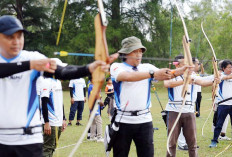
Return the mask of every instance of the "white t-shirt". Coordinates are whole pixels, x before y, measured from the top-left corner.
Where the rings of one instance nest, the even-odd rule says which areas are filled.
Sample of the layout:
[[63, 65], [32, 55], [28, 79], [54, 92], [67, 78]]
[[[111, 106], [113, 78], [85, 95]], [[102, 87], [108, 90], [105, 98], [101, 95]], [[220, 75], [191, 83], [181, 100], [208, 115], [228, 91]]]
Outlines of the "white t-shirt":
[[[197, 87], [198, 85], [193, 84], [189, 84], [188, 87], [188, 93], [186, 99], [186, 105], [180, 111], [183, 99], [181, 95], [182, 91], [183, 85], [178, 86], [173, 88], [168, 88], [168, 94], [169, 100], [166, 106], [166, 111], [171, 111], [178, 112], [182, 111], [182, 113], [194, 113], [195, 104], [197, 97], [198, 87]], [[213, 74], [212, 76], [204, 77], [197, 76], [197, 75], [193, 73], [192, 76], [191, 74], [192, 79], [211, 80], [213, 80]], [[178, 77], [172, 79], [172, 81], [176, 81], [183, 80], [183, 78], [182, 76], [178, 76]]]
[[[41, 125], [40, 115], [39, 108], [39, 101], [36, 90], [36, 79], [40, 76], [40, 72], [33, 70], [29, 70], [24, 72], [18, 73], [4, 78], [0, 78], [0, 116], [1, 114], [0, 123], [0, 128], [20, 128], [24, 127]], [[7, 145], [22, 145], [36, 143], [42, 143], [43, 141], [42, 133], [38, 133], [31, 135], [4, 135], [0, 134], [0, 143]], [[30, 52], [22, 50], [15, 58], [7, 59], [0, 55], [0, 63], [9, 63], [25, 61], [39, 59], [43, 59], [47, 57], [37, 52]]]
[[69, 87], [72, 87], [73, 89], [73, 97], [74, 101], [84, 101], [84, 93], [83, 88], [84, 88], [86, 87], [85, 80], [82, 78], [78, 79], [74, 79], [70, 80]]
[[[111, 77], [114, 87], [115, 102], [116, 104], [117, 109], [123, 111], [139, 111], [149, 109], [151, 106], [150, 85], [151, 79], [145, 79], [140, 81], [132, 82], [121, 81], [117, 81], [117, 78], [120, 73], [125, 71], [129, 73], [134, 71], [132, 66], [124, 62], [125, 63], [114, 63], [112, 64], [110, 69]], [[119, 122], [125, 123], [134, 124], [150, 122], [152, 121], [151, 113], [148, 113], [137, 116], [129, 116], [123, 115], [121, 121]], [[137, 66], [138, 72], [149, 72], [149, 70], [153, 70], [156, 71], [159, 69], [154, 66], [150, 64], [140, 64]], [[118, 122], [121, 117], [119, 113], [116, 117], [116, 122], [117, 120]], [[128, 102], [128, 104], [125, 110], [125, 107]]]
[[[61, 82], [59, 80], [51, 78], [47, 78], [42, 80], [40, 85], [41, 87], [41, 98], [44, 97], [48, 97], [49, 99], [49, 101], [47, 105], [48, 109], [48, 113], [49, 123], [51, 126], [62, 126], [63, 118], [63, 95]], [[41, 121], [44, 123], [44, 120]]]
[[[195, 85], [195, 86], [197, 90], [197, 92], [201, 92], [201, 86], [199, 85]], [[195, 73], [195, 75], [198, 77], [202, 77], [200, 75]]]
[[[217, 103], [225, 99], [232, 97], [232, 79], [227, 79], [229, 80], [225, 80], [221, 81], [220, 85], [219, 83], [218, 93], [216, 99], [216, 101]], [[229, 100], [220, 104], [218, 105], [232, 105], [232, 100]], [[221, 78], [225, 76], [226, 76], [223, 72], [221, 75]]]
[[[166, 106], [166, 109], [164, 110], [169, 111], [180, 112], [181, 107], [183, 99], [181, 95], [182, 91], [183, 85], [178, 86], [173, 88], [168, 88], [168, 94], [169, 100]], [[183, 113], [193, 113], [194, 111], [194, 107], [197, 95], [197, 88], [195, 88], [195, 85], [191, 84], [189, 84], [188, 87], [188, 93], [186, 99], [186, 105], [183, 107], [182, 112]], [[170, 80], [175, 81], [183, 80], [182, 76], [178, 76]]]
[[36, 83], [36, 87], [37, 95], [40, 96], [41, 92], [41, 83], [44, 78], [45, 77], [41, 76], [37, 79]]

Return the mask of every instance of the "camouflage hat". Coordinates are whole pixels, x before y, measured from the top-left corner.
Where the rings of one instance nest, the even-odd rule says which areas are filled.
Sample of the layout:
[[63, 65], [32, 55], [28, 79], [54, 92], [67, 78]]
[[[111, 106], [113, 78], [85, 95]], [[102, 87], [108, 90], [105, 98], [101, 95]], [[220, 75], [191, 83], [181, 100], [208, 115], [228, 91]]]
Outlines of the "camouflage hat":
[[123, 39], [121, 43], [122, 47], [118, 52], [122, 54], [128, 54], [137, 49], [142, 49], [143, 54], [146, 50], [146, 49], [142, 44], [140, 39], [136, 37], [132, 36], [124, 39]]

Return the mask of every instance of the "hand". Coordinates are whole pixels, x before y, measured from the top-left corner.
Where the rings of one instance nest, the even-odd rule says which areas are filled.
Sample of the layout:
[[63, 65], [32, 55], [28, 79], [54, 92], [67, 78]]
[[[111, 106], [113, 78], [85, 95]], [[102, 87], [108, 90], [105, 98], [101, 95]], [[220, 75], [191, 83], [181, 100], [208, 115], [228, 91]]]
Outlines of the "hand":
[[30, 63], [30, 69], [34, 69], [38, 71], [46, 71], [44, 72], [54, 73], [57, 67], [56, 62], [54, 60], [48, 59], [41, 59], [39, 60], [31, 60]]
[[50, 122], [46, 122], [44, 126], [44, 134], [49, 135], [51, 135], [51, 127], [49, 123]]
[[104, 72], [108, 72], [109, 70], [110, 65], [105, 63], [105, 62], [98, 60], [96, 61], [92, 62], [94, 63], [89, 64], [89, 69], [90, 73], [93, 73], [98, 66], [101, 66], [101, 70]]
[[119, 57], [119, 53], [116, 53], [109, 56], [109, 64], [110, 64]]
[[71, 104], [74, 104], [74, 100], [75, 99], [71, 98]]
[[84, 97], [84, 103], [86, 103], [86, 97]]
[[67, 126], [66, 121], [67, 120], [63, 120], [62, 127], [62, 133], [66, 128]]
[[215, 81], [217, 85], [218, 84], [221, 82], [221, 79], [216, 77], [214, 79], [214, 83]]
[[114, 60], [118, 58], [119, 54], [118, 53], [114, 53], [116, 54], [113, 54], [110, 56], [108, 62], [110, 63], [106, 64], [105, 62], [101, 61], [97, 60], [99, 61], [94, 61], [93, 63], [89, 64], [89, 69], [90, 73], [93, 73], [95, 69], [99, 66], [101, 66], [101, 70], [104, 72], [108, 72], [110, 67], [110, 65], [108, 65], [114, 61]]
[[157, 81], [158, 80], [162, 81], [163, 80], [167, 80], [171, 79], [172, 73], [171, 75], [171, 70], [167, 68], [163, 68], [161, 69], [160, 69], [156, 71], [155, 70], [154, 77]]

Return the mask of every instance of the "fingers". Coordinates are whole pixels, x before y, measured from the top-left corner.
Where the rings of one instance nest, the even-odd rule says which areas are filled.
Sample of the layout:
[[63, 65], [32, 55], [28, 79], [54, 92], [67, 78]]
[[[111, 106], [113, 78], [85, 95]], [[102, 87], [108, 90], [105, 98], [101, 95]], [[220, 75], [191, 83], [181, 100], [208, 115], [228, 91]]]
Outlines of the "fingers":
[[44, 64], [46, 63], [46, 65], [44, 71], [51, 73], [55, 73], [55, 71], [57, 67], [56, 61], [55, 60], [47, 59]]
[[62, 133], [66, 128], [67, 126], [66, 121], [63, 121], [62, 129]]
[[119, 53], [115, 53], [115, 54], [110, 55], [109, 60], [109, 64], [110, 64], [119, 57]]
[[31, 60], [30, 63], [30, 69], [33, 69], [39, 71], [43, 71], [51, 73], [54, 73], [57, 67], [56, 62], [54, 60], [48, 59], [41, 59], [39, 60]]
[[167, 68], [162, 68], [164, 69], [161, 69], [155, 72], [155, 79], [158, 80], [167, 80], [171, 79], [172, 73], [171, 75], [171, 70]]
[[51, 135], [51, 128], [44, 128], [44, 134], [49, 135]]
[[89, 68], [90, 74], [91, 72], [92, 74], [99, 65], [101, 69], [103, 72], [108, 72], [109, 70], [110, 65], [105, 63], [105, 62], [99, 60], [97, 61], [92, 62], [94, 63], [89, 64]]

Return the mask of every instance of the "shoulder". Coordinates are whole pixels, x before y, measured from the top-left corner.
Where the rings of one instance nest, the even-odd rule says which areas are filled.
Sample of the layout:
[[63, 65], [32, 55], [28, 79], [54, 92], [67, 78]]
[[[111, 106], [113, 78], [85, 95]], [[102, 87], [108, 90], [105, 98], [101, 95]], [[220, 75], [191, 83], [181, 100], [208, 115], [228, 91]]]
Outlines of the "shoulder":
[[80, 80], [82, 83], [86, 83], [85, 82], [84, 78], [80, 78]]
[[160, 69], [155, 66], [151, 64], [148, 63], [144, 63], [139, 65], [143, 68], [146, 68], [150, 70], [158, 70]]
[[43, 59], [48, 58], [46, 56], [42, 54], [37, 51], [32, 51], [22, 50], [20, 56], [26, 59], [32, 59], [30, 60], [37, 59]]
[[124, 64], [122, 63], [118, 63], [117, 62], [113, 63], [110, 67], [112, 69], [119, 67], [120, 67]]

